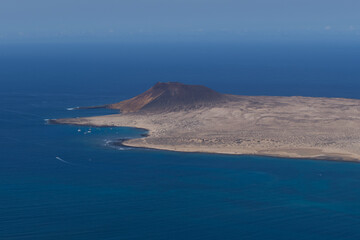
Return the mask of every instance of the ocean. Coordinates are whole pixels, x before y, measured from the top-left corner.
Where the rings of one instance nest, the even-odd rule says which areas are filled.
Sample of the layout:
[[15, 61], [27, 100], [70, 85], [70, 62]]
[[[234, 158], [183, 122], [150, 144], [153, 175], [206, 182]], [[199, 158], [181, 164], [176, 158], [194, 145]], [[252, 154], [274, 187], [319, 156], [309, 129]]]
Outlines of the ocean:
[[91, 239], [265, 239], [319, 240], [360, 239], [360, 167], [359, 163], [246, 156], [173, 152], [115, 146], [111, 143], [121, 138], [139, 137], [145, 130], [126, 128], [97, 128], [46, 124], [45, 119], [110, 114], [115, 111], [100, 109], [70, 111], [71, 107], [98, 105], [120, 101], [140, 93], [159, 81], [177, 81], [208, 86], [220, 92], [247, 95], [294, 95], [328, 97], [360, 98], [360, 46], [337, 43], [304, 43], [284, 44], [276, 43], [201, 44], [179, 43], [175, 44], [28, 44], [0, 45], [0, 157], [0, 240]]

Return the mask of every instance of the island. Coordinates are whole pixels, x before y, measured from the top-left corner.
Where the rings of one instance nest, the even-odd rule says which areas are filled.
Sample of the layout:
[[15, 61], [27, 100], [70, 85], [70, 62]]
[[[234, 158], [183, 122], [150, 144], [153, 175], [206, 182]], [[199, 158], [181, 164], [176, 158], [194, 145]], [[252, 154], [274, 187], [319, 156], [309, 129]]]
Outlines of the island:
[[176, 82], [158, 83], [144, 93], [127, 100], [99, 107], [119, 109], [119, 114], [101, 116], [50, 120], [51, 123], [93, 126], [109, 126], [130, 127], [147, 129], [148, 133], [145, 137], [127, 140], [122, 143], [127, 146], [177, 151], [248, 155], [258, 155], [279, 157], [355, 161], [360, 161], [360, 99], [355, 99], [294, 96], [290, 97], [270, 96], [249, 96], [222, 94], [204, 86], [196, 85], [188, 85]]

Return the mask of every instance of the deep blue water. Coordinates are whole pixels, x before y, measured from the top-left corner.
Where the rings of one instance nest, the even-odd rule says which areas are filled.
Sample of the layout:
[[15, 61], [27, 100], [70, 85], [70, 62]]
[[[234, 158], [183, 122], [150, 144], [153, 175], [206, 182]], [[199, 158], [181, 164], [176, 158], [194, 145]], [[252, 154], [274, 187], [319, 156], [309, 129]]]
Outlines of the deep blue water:
[[355, 163], [271, 158], [265, 157], [178, 153], [162, 151], [113, 147], [106, 142], [120, 138], [140, 136], [143, 130], [126, 128], [95, 128], [44, 124], [44, 119], [105, 114], [113, 112], [102, 110], [67, 111], [67, 107], [94, 105], [118, 101], [143, 91], [157, 81], [176, 81], [204, 84], [222, 92], [253, 95], [297, 95], [359, 98], [360, 71], [358, 67], [360, 47], [335, 45], [313, 46], [308, 45], [284, 46], [277, 45], [193, 46], [132, 46], [70, 45], [26, 46], [0, 46], [0, 147], [0, 239], [88, 239], [268, 239], [319, 240], [360, 239], [360, 165]]

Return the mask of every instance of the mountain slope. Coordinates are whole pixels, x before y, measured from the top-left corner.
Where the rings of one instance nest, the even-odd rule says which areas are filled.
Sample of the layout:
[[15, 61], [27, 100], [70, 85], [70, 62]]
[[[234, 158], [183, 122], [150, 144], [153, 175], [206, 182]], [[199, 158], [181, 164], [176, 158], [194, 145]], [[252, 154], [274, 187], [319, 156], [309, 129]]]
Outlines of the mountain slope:
[[176, 82], [159, 83], [159, 82], [143, 93], [130, 99], [106, 106], [107, 108], [118, 109], [124, 113], [128, 113], [140, 111], [173, 111], [181, 109], [191, 109], [215, 104], [226, 98], [225, 95], [221, 94], [201, 85], [187, 85]]

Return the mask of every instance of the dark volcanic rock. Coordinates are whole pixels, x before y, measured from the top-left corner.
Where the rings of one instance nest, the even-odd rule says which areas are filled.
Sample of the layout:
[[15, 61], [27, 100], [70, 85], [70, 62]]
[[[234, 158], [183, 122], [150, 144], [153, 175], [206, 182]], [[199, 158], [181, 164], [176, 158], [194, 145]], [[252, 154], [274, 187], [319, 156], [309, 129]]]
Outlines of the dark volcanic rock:
[[197, 108], [204, 106], [214, 105], [215, 104], [221, 102], [226, 99], [226, 95], [221, 94], [201, 85], [187, 85], [176, 82], [160, 83], [160, 82], [145, 92], [135, 97], [118, 103], [107, 105], [108, 108], [121, 110], [121, 112], [126, 113], [141, 111], [172, 111]]

